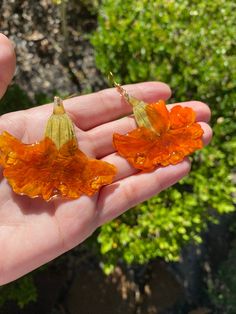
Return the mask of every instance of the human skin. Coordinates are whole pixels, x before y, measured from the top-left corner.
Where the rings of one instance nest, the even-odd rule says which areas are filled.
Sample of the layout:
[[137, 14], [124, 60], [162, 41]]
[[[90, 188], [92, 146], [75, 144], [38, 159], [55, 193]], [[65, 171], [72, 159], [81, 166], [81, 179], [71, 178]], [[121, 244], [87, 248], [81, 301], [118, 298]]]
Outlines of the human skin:
[[[112, 136], [114, 132], [124, 134], [136, 127], [134, 119], [130, 116], [132, 109], [120, 96], [115, 89], [111, 88], [93, 94], [81, 96], [65, 100], [64, 104], [67, 112], [74, 122], [80, 149], [91, 157], [104, 160], [115, 165], [118, 171], [113, 183], [100, 189], [100, 192], [92, 197], [83, 196], [76, 200], [63, 200], [59, 198], [46, 202], [39, 198], [33, 199], [15, 194], [2, 175], [2, 168], [0, 171], [0, 286], [16, 279], [62, 254], [79, 244], [92, 234], [98, 227], [120, 215], [133, 206], [149, 198], [172, 185], [188, 174], [191, 166], [188, 157], [177, 165], [160, 168], [148, 173], [139, 173], [124, 159], [115, 153], [112, 143]], [[26, 143], [32, 143], [43, 138], [44, 131], [47, 120], [52, 112], [52, 105], [49, 104], [27, 110], [9, 113], [0, 117], [0, 133], [7, 131]], [[12, 44], [5, 36], [0, 34], [0, 97], [4, 94], [12, 78], [15, 68], [15, 54]], [[124, 86], [127, 91], [134, 96], [147, 102], [154, 102], [160, 99], [167, 100], [171, 94], [170, 88], [166, 84], [158, 82], [147, 82]], [[203, 141], [205, 145], [210, 142], [212, 135], [211, 129], [207, 123], [210, 118], [210, 111], [207, 105], [198, 101], [187, 101], [180, 104], [193, 108], [204, 131]], [[167, 106], [171, 108], [176, 104]]]

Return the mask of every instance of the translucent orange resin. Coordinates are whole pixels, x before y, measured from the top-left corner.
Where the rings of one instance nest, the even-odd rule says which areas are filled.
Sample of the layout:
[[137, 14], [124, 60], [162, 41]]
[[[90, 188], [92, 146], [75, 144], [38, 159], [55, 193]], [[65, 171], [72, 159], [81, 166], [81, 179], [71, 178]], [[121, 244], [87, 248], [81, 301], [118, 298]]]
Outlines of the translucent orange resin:
[[126, 135], [114, 134], [113, 141], [115, 147], [119, 154], [128, 160], [135, 168], [146, 171], [150, 171], [159, 166], [173, 165], [182, 161], [184, 157], [190, 154], [196, 150], [202, 148], [203, 144], [202, 141], [203, 131], [200, 125], [195, 122], [196, 118], [195, 112], [191, 108], [183, 107], [179, 105], [172, 108], [170, 112], [167, 109], [164, 101], [160, 100], [159, 102], [151, 104], [142, 104], [142, 108], [145, 108], [145, 114], [151, 124], [151, 127], [140, 126], [127, 134]]
[[116, 173], [116, 167], [106, 162], [88, 158], [78, 147], [73, 124], [69, 117], [66, 113], [61, 99], [55, 96], [53, 114], [49, 119], [46, 127], [45, 138], [38, 143], [32, 144], [25, 144], [5, 131], [0, 136], [0, 165], [4, 168], [3, 174], [16, 193], [26, 195], [32, 198], [42, 196], [44, 200], [49, 200], [55, 196], [71, 199], [79, 198], [83, 194], [90, 196], [96, 193], [100, 187], [111, 183]]
[[35, 144], [24, 144], [5, 131], [0, 137], [0, 163], [4, 168], [3, 174], [8, 180], [14, 191], [19, 194], [24, 194], [33, 197], [42, 196], [46, 201], [54, 196], [59, 195], [66, 198], [77, 198], [84, 194], [91, 196], [103, 185], [111, 183], [116, 171], [115, 167], [105, 162], [93, 159], [89, 159], [84, 153], [77, 148], [77, 144], [75, 140], [71, 140], [65, 144], [58, 150], [55, 144], [50, 138], [46, 138], [40, 142]]

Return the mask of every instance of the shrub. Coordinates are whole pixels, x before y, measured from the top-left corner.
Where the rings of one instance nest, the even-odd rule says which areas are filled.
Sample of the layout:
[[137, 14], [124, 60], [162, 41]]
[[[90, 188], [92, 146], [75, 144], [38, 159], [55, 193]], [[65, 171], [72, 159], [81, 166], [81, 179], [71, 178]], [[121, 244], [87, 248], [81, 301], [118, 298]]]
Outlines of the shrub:
[[2, 306], [8, 301], [12, 300], [16, 302], [19, 307], [22, 308], [27, 304], [32, 301], [36, 301], [37, 295], [36, 287], [35, 286], [31, 275], [28, 275], [16, 281], [6, 285], [2, 287], [0, 287], [0, 307]]
[[9, 88], [4, 96], [0, 101], [0, 114], [3, 114], [9, 112], [26, 109], [34, 105], [33, 104], [32, 102], [26, 93], [26, 92], [21, 89], [17, 84], [12, 84]]
[[206, 229], [208, 220], [217, 222], [215, 211], [222, 214], [234, 211], [235, 207], [235, 188], [232, 181], [232, 174], [236, 164], [236, 127], [234, 122], [236, 109], [236, 81], [235, 2], [219, 0], [213, 2], [199, 1], [164, 1], [154, 0], [120, 1], [103, 0], [100, 9], [97, 31], [93, 34], [91, 41], [95, 48], [97, 65], [103, 74], [113, 71], [118, 81], [126, 83], [150, 80], [159, 80], [169, 83], [173, 91], [173, 100], [182, 101], [190, 99], [198, 99], [208, 103], [211, 107], [213, 114], [214, 139], [211, 145], [193, 156], [193, 169], [190, 175], [174, 187], [134, 208], [121, 217], [101, 228], [99, 239], [107, 271], [111, 270], [120, 257], [128, 263], [137, 262], [142, 263], [159, 256], [169, 261], [178, 259], [182, 246], [191, 241], [201, 242], [201, 231]]
[[[32, 100], [27, 94], [20, 86], [16, 84], [12, 84], [8, 89], [6, 93], [2, 99], [0, 101], [0, 115], [10, 112], [15, 111], [27, 109], [38, 105], [47, 103], [52, 102], [52, 97], [48, 96], [43, 93], [39, 93], [34, 95], [34, 99]], [[57, 94], [56, 91], [55, 94]]]

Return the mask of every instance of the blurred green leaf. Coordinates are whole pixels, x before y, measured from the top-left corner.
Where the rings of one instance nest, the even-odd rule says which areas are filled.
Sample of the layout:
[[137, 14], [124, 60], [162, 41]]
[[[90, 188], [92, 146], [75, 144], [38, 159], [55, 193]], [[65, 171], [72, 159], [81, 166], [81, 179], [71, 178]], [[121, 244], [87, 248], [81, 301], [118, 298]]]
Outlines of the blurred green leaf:
[[22, 308], [27, 304], [32, 301], [36, 301], [37, 295], [36, 287], [35, 287], [32, 276], [28, 275], [24, 277], [6, 285], [2, 287], [0, 287], [0, 307], [8, 300], [14, 300], [20, 308]]

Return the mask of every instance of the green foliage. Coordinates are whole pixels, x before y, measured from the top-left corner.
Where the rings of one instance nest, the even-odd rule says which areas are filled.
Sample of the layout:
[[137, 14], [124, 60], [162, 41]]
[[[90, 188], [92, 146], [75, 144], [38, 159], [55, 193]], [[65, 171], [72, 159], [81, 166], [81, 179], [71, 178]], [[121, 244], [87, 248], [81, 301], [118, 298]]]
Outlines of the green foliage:
[[236, 313], [236, 275], [235, 271], [236, 255], [236, 246], [234, 242], [234, 245], [230, 252], [228, 259], [221, 265], [217, 275], [214, 279], [208, 282], [208, 294], [213, 305], [214, 305], [216, 313], [225, 314], [232, 314]]
[[32, 277], [28, 275], [16, 281], [6, 285], [2, 287], [0, 287], [0, 307], [4, 305], [6, 301], [10, 301], [11, 300], [15, 301], [20, 308], [22, 308], [27, 304], [32, 301], [36, 301], [37, 295], [36, 287], [35, 286]]
[[[116, 261], [117, 256], [122, 256], [126, 263], [144, 263], [149, 260], [158, 256], [170, 261], [177, 261], [179, 257], [179, 247], [183, 245], [191, 239], [193, 239], [197, 242], [202, 241], [199, 236], [202, 226], [202, 208], [197, 206], [197, 200], [190, 194], [184, 191], [180, 192], [181, 189], [174, 188], [164, 191], [159, 197], [155, 197], [140, 205], [126, 213], [120, 218], [106, 225], [102, 228], [98, 239], [101, 244], [101, 250], [109, 264]], [[185, 206], [181, 205], [184, 198]]]
[[28, 96], [26, 92], [21, 89], [18, 85], [14, 84], [9, 87], [9, 88], [4, 96], [0, 101], [0, 114], [3, 114], [9, 112], [26, 109], [33, 106], [33, 102], [32, 101]]
[[97, 65], [104, 75], [112, 70], [117, 80], [123, 83], [156, 80], [167, 82], [173, 90], [173, 100], [182, 101], [190, 99], [200, 99], [210, 105], [213, 113], [212, 122], [213, 122], [214, 138], [211, 145], [194, 155], [191, 174], [177, 185], [135, 208], [116, 220], [101, 228], [99, 239], [105, 262], [105, 269], [109, 272], [120, 257], [128, 263], [136, 262], [143, 263], [154, 257], [159, 257], [173, 261], [177, 260], [181, 249], [186, 243], [193, 241], [197, 243], [201, 242], [201, 232], [206, 229], [208, 220], [217, 223], [216, 212], [224, 214], [235, 210], [235, 187], [232, 181], [232, 176], [236, 166], [236, 127], [235, 123], [236, 109], [236, 52], [235, 32], [236, 22], [234, 13], [236, 8], [235, 1], [218, 0], [213, 2], [199, 1], [167, 1], [151, 0], [123, 1], [102, 0], [98, 22], [98, 27], [91, 40], [95, 48]]
[[[92, 39], [96, 52], [97, 65], [105, 75], [112, 70], [117, 78], [124, 82], [134, 82], [154, 79], [168, 82], [173, 89], [178, 100], [196, 96], [204, 100], [216, 97], [231, 91], [236, 87], [235, 22], [234, 12], [236, 8], [235, 2], [219, 0], [210, 3], [205, 1], [175, 1], [141, 0], [135, 1], [129, 0], [124, 2], [120, 0], [103, 0], [100, 13], [98, 28]], [[217, 101], [217, 110], [221, 102], [220, 97]]]
[[[27, 109], [36, 106], [52, 102], [53, 98], [43, 93], [38, 93], [34, 95], [34, 99], [32, 100], [27, 94], [19, 85], [15, 84], [12, 84], [8, 89], [6, 93], [2, 99], [0, 101], [0, 115], [10, 112], [15, 111]], [[55, 95], [57, 95], [57, 93], [55, 90]], [[61, 95], [59, 96], [63, 97], [65, 95]]]

